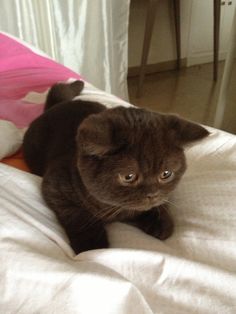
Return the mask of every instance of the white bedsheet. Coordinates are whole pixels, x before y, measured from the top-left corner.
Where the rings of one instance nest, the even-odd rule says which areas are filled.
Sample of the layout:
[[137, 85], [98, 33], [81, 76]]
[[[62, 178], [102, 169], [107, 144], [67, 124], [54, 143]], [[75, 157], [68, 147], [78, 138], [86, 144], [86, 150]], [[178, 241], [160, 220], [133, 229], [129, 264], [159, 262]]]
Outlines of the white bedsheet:
[[147, 235], [135, 228], [121, 223], [115, 223], [107, 227], [111, 245], [110, 249], [90, 251], [74, 256], [63, 231], [57, 222], [53, 213], [45, 206], [40, 193], [40, 178], [0, 163], [0, 313], [8, 314], [17, 313], [27, 314], [34, 313], [77, 313], [81, 314], [88, 313], [136, 314], [151, 313], [217, 313], [221, 314], [236, 313], [236, 137], [223, 132], [211, 129], [212, 133], [210, 137], [192, 147], [187, 149], [188, 169], [177, 189], [173, 194], [171, 210], [176, 224], [175, 232], [171, 238], [162, 242]]
[[4, 158], [5, 157], [10, 156], [17, 152], [17, 151], [20, 147], [22, 144], [23, 137], [24, 133], [24, 129], [20, 129], [15, 126], [12, 122], [0, 119], [0, 160]]

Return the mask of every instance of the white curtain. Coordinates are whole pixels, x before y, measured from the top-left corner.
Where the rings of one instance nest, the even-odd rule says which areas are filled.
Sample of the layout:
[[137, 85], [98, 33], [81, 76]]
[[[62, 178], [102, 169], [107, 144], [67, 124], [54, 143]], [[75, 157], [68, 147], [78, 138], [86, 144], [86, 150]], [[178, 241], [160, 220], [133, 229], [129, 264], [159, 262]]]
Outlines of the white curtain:
[[127, 83], [126, 79], [128, 64], [127, 56], [128, 44], [128, 30], [129, 4], [130, 0], [0, 0], [0, 30], [7, 32], [41, 49], [54, 59], [80, 74], [87, 80], [97, 87], [114, 94], [124, 99], [127, 99]]

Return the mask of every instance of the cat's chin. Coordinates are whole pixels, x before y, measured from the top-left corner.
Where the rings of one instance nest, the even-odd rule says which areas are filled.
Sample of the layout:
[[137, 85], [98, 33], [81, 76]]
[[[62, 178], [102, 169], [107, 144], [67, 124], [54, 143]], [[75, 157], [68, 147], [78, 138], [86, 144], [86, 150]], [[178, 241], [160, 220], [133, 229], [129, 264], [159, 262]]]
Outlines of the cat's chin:
[[148, 211], [152, 208], [155, 207], [157, 207], [164, 204], [166, 202], [163, 200], [159, 200], [161, 201], [149, 202], [144, 204], [134, 205], [127, 206], [123, 209], [126, 210], [130, 210], [138, 212], [143, 212]]

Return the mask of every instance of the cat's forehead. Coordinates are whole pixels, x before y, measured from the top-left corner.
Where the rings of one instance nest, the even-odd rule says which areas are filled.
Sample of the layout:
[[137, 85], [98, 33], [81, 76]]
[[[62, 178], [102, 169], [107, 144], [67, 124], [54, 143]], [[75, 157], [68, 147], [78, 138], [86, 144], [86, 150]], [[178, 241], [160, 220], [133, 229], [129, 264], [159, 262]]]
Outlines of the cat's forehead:
[[115, 146], [121, 145], [125, 148], [123, 157], [126, 164], [135, 164], [134, 159], [144, 171], [154, 170], [152, 171], [158, 171], [163, 163], [169, 163], [178, 156], [178, 150], [179, 150], [169, 136], [169, 131], [162, 114], [159, 114], [147, 111], [143, 109], [139, 109], [131, 108], [133, 109], [117, 108], [117, 116], [113, 115], [113, 138]]
[[140, 141], [141, 140], [133, 141], [132, 145], [127, 145], [125, 149], [122, 154], [122, 165], [126, 167], [132, 166], [134, 169], [138, 168], [141, 172], [146, 173], [152, 172], [155, 173], [159, 172], [162, 166], [167, 164], [174, 163], [179, 159], [175, 157], [178, 155], [175, 149], [169, 146], [170, 145], [165, 145], [163, 141], [161, 141], [159, 137], [157, 141], [155, 137], [149, 136]]
[[127, 127], [137, 129], [141, 128], [145, 130], [146, 129], [158, 128], [159, 129], [163, 128], [163, 115], [143, 109], [137, 108], [118, 108], [118, 114], [123, 118], [123, 122]]
[[161, 115], [158, 116], [157, 114], [147, 111], [143, 109], [132, 109], [134, 108], [128, 110], [124, 108], [120, 108], [118, 112], [118, 117], [114, 116], [114, 122], [113, 127], [115, 138], [125, 141], [128, 145], [144, 145], [148, 147], [153, 145], [161, 147], [164, 144], [166, 132], [167, 132], [166, 127]]
[[183, 159], [183, 151], [179, 150], [172, 149], [168, 150], [161, 149], [157, 146], [149, 147], [145, 147], [140, 145], [136, 147], [131, 147], [127, 150], [123, 151], [119, 158], [118, 156], [119, 162], [116, 164], [120, 171], [124, 170], [125, 172], [130, 171], [136, 171], [141, 173], [145, 175], [154, 175], [167, 168], [169, 169], [176, 170], [181, 166]]

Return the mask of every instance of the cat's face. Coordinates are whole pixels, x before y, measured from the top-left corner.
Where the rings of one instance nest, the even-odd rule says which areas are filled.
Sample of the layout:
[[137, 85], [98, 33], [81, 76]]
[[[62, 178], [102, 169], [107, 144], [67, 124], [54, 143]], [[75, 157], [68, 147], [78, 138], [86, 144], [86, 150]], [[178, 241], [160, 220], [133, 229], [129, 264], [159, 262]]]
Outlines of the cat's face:
[[84, 121], [79, 128], [77, 140], [78, 142], [78, 160], [77, 164], [82, 180], [90, 194], [99, 201], [106, 204], [111, 207], [118, 208], [122, 210], [129, 210], [144, 211], [164, 203], [167, 199], [170, 192], [174, 189], [184, 172], [186, 168], [185, 158], [182, 146], [188, 142], [202, 138], [208, 135], [208, 132], [200, 126], [180, 119], [174, 116], [161, 115], [140, 109], [119, 107], [91, 116]]

